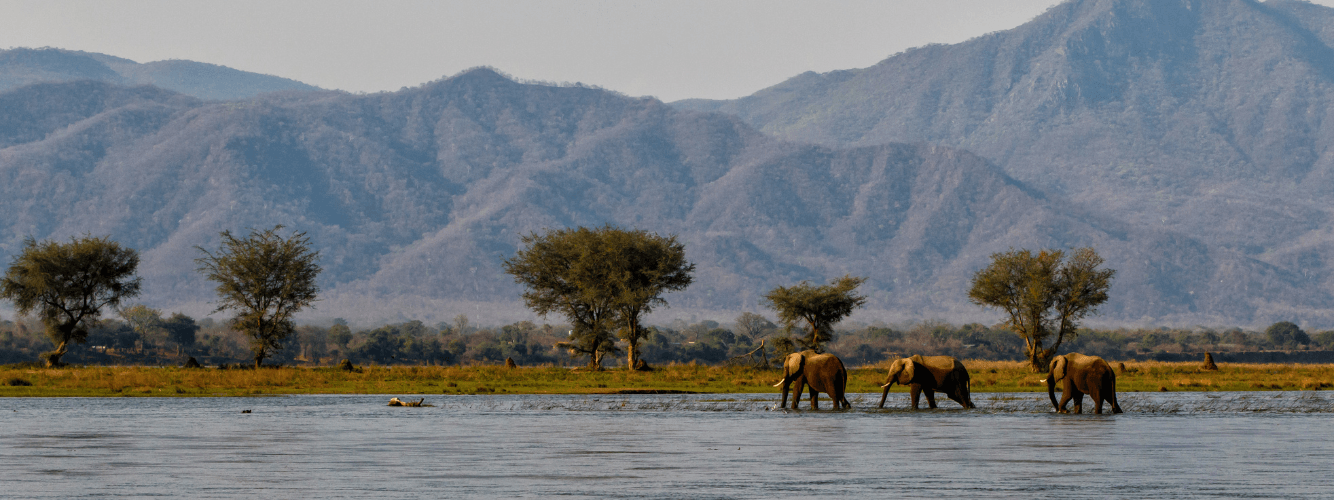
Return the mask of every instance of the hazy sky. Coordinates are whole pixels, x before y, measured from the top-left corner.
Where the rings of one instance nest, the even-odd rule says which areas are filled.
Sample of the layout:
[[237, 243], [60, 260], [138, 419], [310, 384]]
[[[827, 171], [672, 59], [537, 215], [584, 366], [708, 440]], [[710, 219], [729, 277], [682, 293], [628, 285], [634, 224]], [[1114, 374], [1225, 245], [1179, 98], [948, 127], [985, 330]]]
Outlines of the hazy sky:
[[[372, 92], [414, 86], [476, 66], [489, 65], [519, 78], [593, 84], [632, 95], [652, 95], [668, 101], [691, 97], [728, 98], [743, 96], [803, 72], [866, 67], [904, 49], [931, 43], [953, 43], [1022, 24], [1056, 4], [1057, 0], [894, 0], [821, 2], [785, 0], [535, 1], [157, 0], [114, 1], [0, 0], [0, 48], [47, 46], [104, 53], [143, 62], [167, 59], [187, 59], [291, 78], [325, 88]], [[1334, 6], [1334, 0], [1315, 2]]]

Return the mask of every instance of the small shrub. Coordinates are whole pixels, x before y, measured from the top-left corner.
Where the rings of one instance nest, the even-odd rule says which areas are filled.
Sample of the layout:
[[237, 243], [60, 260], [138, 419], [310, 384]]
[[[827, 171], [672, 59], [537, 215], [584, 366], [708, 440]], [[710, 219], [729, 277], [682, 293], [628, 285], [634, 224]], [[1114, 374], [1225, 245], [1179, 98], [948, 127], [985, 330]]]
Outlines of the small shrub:
[[24, 386], [30, 386], [33, 384], [26, 380], [16, 377], [8, 379], [5, 383], [5, 385], [13, 387]]

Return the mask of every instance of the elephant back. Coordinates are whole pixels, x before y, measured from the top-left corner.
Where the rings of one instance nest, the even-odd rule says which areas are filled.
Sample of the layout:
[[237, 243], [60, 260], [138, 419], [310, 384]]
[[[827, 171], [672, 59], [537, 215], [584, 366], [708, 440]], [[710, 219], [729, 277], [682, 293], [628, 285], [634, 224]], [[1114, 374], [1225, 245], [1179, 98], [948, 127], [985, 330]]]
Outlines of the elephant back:
[[926, 369], [933, 377], [938, 386], [946, 384], [948, 380], [952, 380], [955, 376], [956, 372], [961, 369], [963, 365], [955, 358], [951, 356], [919, 356], [914, 356], [914, 361]]
[[1067, 369], [1078, 369], [1082, 371], [1101, 365], [1106, 365], [1110, 370], [1110, 367], [1103, 358], [1096, 356], [1085, 355], [1078, 353], [1070, 353], [1065, 355], [1068, 362]]

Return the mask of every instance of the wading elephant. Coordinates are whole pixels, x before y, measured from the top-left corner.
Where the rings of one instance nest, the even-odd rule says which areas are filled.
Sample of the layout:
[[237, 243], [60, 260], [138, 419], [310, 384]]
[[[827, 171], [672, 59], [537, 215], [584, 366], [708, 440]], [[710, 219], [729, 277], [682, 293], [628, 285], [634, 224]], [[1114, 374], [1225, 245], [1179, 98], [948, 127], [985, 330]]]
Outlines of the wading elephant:
[[789, 386], [795, 384], [793, 393], [792, 408], [797, 409], [804, 386], [809, 386], [812, 409], [818, 409], [817, 393], [824, 392], [832, 398], [835, 409], [851, 407], [845, 397], [847, 378], [847, 371], [839, 358], [831, 354], [817, 354], [812, 350], [789, 354], [784, 360], [784, 378], [773, 387], [782, 387], [782, 401], [779, 408], [785, 407], [788, 395]]
[[[1049, 375], [1046, 380], [1050, 399], [1057, 413], [1067, 413], [1064, 407], [1073, 398], [1073, 413], [1081, 413], [1083, 396], [1087, 393], [1095, 403], [1094, 413], [1101, 414], [1104, 401], [1110, 403], [1112, 413], [1123, 413], [1116, 400], [1115, 387], [1115, 372], [1102, 358], [1095, 356], [1088, 356], [1076, 353], [1072, 353], [1060, 356], [1056, 356], [1051, 362]], [[1054, 395], [1055, 383], [1062, 382], [1063, 394], [1059, 404]]]
[[945, 356], [915, 356], [897, 359], [891, 365], [878, 408], [883, 408], [891, 387], [895, 382], [909, 387], [911, 392], [912, 408], [918, 410], [921, 393], [925, 393], [930, 409], [938, 408], [933, 394], [938, 391], [967, 408], [975, 408], [970, 398], [970, 377], [964, 365], [953, 357]]

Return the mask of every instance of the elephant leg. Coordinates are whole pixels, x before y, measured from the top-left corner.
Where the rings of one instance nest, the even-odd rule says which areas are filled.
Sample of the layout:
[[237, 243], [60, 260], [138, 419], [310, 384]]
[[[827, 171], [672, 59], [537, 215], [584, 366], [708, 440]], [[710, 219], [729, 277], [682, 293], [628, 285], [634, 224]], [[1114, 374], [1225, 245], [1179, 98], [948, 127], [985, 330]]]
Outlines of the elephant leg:
[[[1062, 396], [1057, 409], [1058, 413], [1068, 413], [1066, 406], [1069, 401], [1073, 398], [1074, 392], [1072, 387], [1066, 386], [1062, 392]], [[1078, 411], [1076, 409], [1076, 414]]]
[[936, 409], [937, 405], [934, 396], [934, 390], [929, 389], [925, 389], [924, 392], [929, 405], [929, 409]]
[[959, 391], [957, 387], [953, 388], [942, 388], [941, 393], [945, 395], [948, 399], [952, 400], [961, 405], [966, 406], [963, 402]]
[[798, 380], [795, 384], [793, 394], [792, 409], [797, 410], [799, 406], [799, 402], [805, 389], [805, 385], [804, 380]]
[[921, 390], [920, 386], [916, 385], [912, 385], [910, 388], [912, 403], [912, 408], [915, 410], [919, 409], [919, 402], [921, 394]]
[[809, 393], [811, 404], [812, 410], [818, 410], [818, 391], [813, 387], [809, 388]]
[[1091, 386], [1088, 394], [1094, 404], [1094, 414], [1102, 414], [1103, 401], [1100, 389], [1096, 386]]
[[1073, 402], [1072, 413], [1077, 414], [1082, 414], [1082, 402], [1084, 394], [1076, 389], [1073, 395]]

